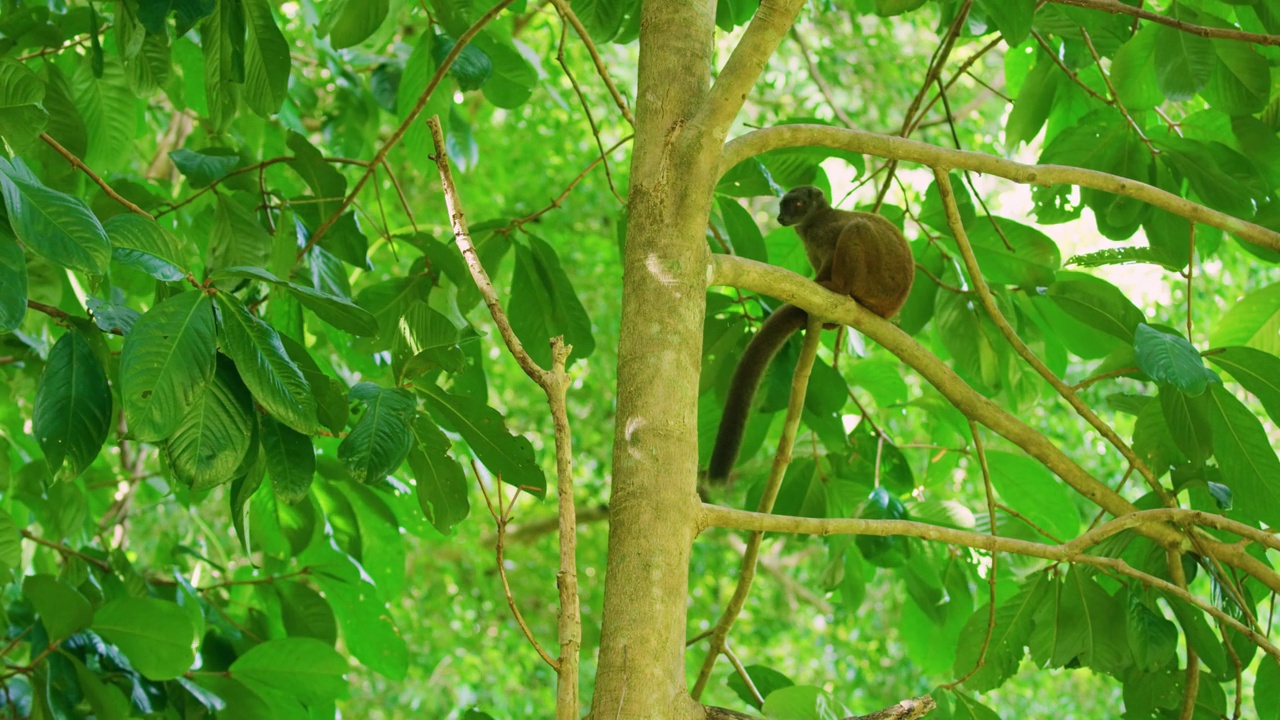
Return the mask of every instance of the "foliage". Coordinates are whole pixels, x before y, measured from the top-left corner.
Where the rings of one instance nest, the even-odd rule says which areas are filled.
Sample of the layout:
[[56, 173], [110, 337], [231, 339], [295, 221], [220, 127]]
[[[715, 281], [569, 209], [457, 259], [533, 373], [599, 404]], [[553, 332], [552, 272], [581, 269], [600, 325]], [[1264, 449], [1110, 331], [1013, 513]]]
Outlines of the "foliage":
[[[494, 279], [516, 335], [536, 362], [549, 367], [553, 335], [569, 342], [578, 511], [608, 501], [627, 181], [629, 126], [598, 79], [592, 56], [550, 5], [516, 0], [457, 49], [492, 6], [481, 0], [271, 3], [264, 0], [141, 0], [78, 4], [8, 2], [0, 19], [0, 377], [13, 401], [0, 406], [0, 548], [5, 706], [13, 717], [471, 717], [548, 717], [556, 680], [508, 619], [505, 582], [545, 647], [555, 635], [553, 542], [531, 529], [555, 511], [542, 498], [555, 463], [552, 424], [542, 397], [506, 353], [451, 233], [423, 117], [439, 116], [480, 263]], [[889, 536], [766, 538], [765, 572], [733, 637], [752, 683], [723, 667], [703, 700], [781, 718], [840, 717], [936, 689], [940, 718], [1059, 715], [1064, 692], [1086, 717], [1177, 718], [1190, 648], [1199, 658], [1196, 716], [1222, 717], [1255, 698], [1258, 717], [1280, 717], [1280, 672], [1258, 645], [1179, 596], [1112, 573]], [[1280, 232], [1280, 102], [1277, 46], [1195, 35], [1169, 25], [1057, 2], [813, 1], [758, 83], [742, 119], [750, 126], [857, 121], [860, 129], [896, 134], [935, 48], [961, 12], [955, 56], [974, 60], [922, 114], [919, 137], [934, 143], [1111, 173]], [[952, 172], [963, 230], [999, 309], [1032, 351], [1098, 409], [1180, 504], [1257, 527], [1280, 526], [1278, 252], [1129, 197], [1058, 184], [1015, 190]], [[963, 414], [882, 349], [830, 332], [811, 380], [801, 439], [774, 512], [808, 517], [907, 520], [1055, 545], [1077, 537], [1100, 512], [1027, 454], [984, 431], [981, 455]], [[881, 212], [908, 231], [919, 267], [900, 325], [987, 398], [1018, 415], [1142, 509], [1162, 501], [1021, 359], [979, 303], [936, 182], [902, 169]], [[881, 158], [808, 146], [768, 152], [730, 169], [720, 181], [706, 235], [709, 249], [806, 271], [794, 231], [767, 220], [780, 189], [813, 183], [847, 207], [875, 204]], [[733, 365], [774, 299], [721, 287], [708, 293], [697, 429], [708, 454]], [[716, 503], [755, 508], [779, 432], [798, 346], [793, 340], [767, 375], [734, 486], [711, 492]], [[639, 1], [575, 0], [570, 4], [625, 95], [634, 95]], [[741, 541], [714, 530], [694, 544], [688, 635], [709, 629], [735, 581]], [[1183, 557], [1190, 593], [1253, 628], [1273, 599], [1267, 586], [1189, 554]], [[586, 524], [580, 537], [584, 698], [593, 687], [607, 530]], [[1280, 5], [1179, 2], [1153, 11], [1189, 25], [1280, 36]], [[1157, 544], [1125, 530], [1088, 551], [1176, 582]], [[520, 502], [500, 578], [477, 478]], [[759, 2], [719, 0], [715, 23], [728, 34], [753, 20]], [[1121, 265], [1149, 270], [1142, 293]], [[983, 464], [998, 503], [988, 516]]]

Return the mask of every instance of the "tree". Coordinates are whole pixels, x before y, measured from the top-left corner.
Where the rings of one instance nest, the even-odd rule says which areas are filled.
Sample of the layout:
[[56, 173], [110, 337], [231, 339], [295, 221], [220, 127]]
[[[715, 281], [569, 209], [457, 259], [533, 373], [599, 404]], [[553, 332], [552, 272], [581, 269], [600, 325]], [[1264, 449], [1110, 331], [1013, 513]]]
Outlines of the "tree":
[[[1193, 2], [1142, 8], [1109, 0], [888, 2], [686, 0], [306, 3], [121, 1], [110, 5], [9, 4], [0, 22], [0, 184], [7, 222], [0, 225], [0, 370], [16, 402], [4, 406], [0, 559], [7, 567], [4, 706], [12, 717], [400, 715], [400, 707], [473, 718], [495, 715], [615, 718], [774, 717], [995, 717], [1060, 712], [1064, 704], [1124, 718], [1280, 717], [1280, 654], [1267, 616], [1276, 591], [1278, 355], [1273, 263], [1280, 257], [1280, 104], [1271, 75], [1280, 42], [1280, 5]], [[760, 231], [778, 190], [808, 183], [889, 217], [911, 236], [918, 266], [911, 300], [893, 323], [808, 281], [793, 230]], [[736, 479], [729, 489], [697, 488], [732, 366], [754, 326], [782, 300], [804, 308], [811, 322], [767, 376]], [[1158, 279], [1142, 298], [1115, 271], [1128, 264]], [[1055, 692], [1017, 702], [998, 690], [1023, 684]], [[456, 697], [426, 699], [443, 671]], [[1058, 224], [1080, 239], [1064, 264]], [[554, 467], [556, 507], [540, 502]]]

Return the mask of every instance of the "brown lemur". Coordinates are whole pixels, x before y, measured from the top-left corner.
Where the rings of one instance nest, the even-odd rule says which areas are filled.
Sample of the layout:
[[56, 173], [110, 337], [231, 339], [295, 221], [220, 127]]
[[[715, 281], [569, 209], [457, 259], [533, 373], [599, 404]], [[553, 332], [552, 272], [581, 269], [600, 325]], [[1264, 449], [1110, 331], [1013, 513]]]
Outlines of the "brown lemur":
[[[784, 226], [795, 226], [808, 258], [816, 273], [815, 281], [833, 292], [850, 296], [877, 315], [889, 319], [900, 310], [909, 294], [914, 276], [914, 262], [910, 248], [901, 231], [885, 218], [871, 213], [847, 211], [832, 208], [819, 188], [803, 186], [789, 190], [781, 200], [778, 222]], [[737, 459], [756, 391], [771, 360], [792, 334], [807, 325], [807, 313], [796, 306], [787, 304], [780, 307], [767, 318], [743, 353], [732, 378], [708, 471], [708, 480], [721, 484], [727, 479]]]

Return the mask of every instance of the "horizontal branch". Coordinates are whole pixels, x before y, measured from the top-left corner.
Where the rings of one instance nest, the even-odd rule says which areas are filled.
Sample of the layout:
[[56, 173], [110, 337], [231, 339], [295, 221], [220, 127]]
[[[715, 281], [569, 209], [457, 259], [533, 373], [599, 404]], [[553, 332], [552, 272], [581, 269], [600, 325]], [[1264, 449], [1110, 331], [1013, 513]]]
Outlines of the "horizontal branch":
[[750, 132], [727, 143], [723, 151], [720, 169], [722, 174], [744, 160], [770, 150], [801, 146], [817, 146], [843, 150], [884, 158], [918, 163], [932, 168], [967, 170], [1004, 178], [1022, 184], [1047, 186], [1054, 185], [1077, 185], [1139, 200], [1194, 222], [1212, 226], [1269, 249], [1280, 251], [1280, 233], [1206, 207], [1142, 182], [1088, 169], [1059, 165], [1027, 165], [983, 153], [942, 148], [909, 139], [829, 126], [798, 124], [773, 127]]
[[[974, 390], [939, 359], [892, 323], [870, 312], [851, 299], [836, 294], [789, 270], [738, 257], [718, 254], [712, 257], [709, 285], [725, 285], [765, 294], [796, 305], [828, 321], [850, 326], [865, 334], [916, 371], [965, 415], [989, 428], [1016, 445], [1060, 477], [1076, 491], [1115, 517], [1134, 514], [1137, 508], [1073, 461], [1043, 435]], [[1280, 592], [1280, 575], [1256, 558], [1250, 556], [1244, 546], [1227, 544], [1204, 537], [1197, 539], [1206, 553], [1257, 578], [1273, 590]], [[1135, 529], [1164, 547], [1186, 551], [1192, 548], [1186, 535], [1169, 524], [1143, 524]]]
[[971, 532], [906, 520], [883, 520], [836, 518], [812, 518], [759, 513], [703, 503], [701, 523], [703, 527], [719, 527], [760, 532], [781, 532], [828, 536], [835, 535], [905, 536], [994, 552], [1018, 554], [1058, 562], [1078, 563], [1105, 568], [1138, 580], [1147, 585], [1192, 604], [1251, 639], [1257, 646], [1280, 662], [1280, 651], [1262, 635], [1214, 606], [1172, 583], [1136, 569], [1119, 559], [1086, 554], [1084, 550], [1093, 539], [1089, 533], [1063, 545], [1050, 545], [992, 535]]
[[1051, 2], [1110, 13], [1127, 15], [1167, 26], [1189, 34], [1208, 38], [1227, 39], [1273, 46], [1280, 45], [1280, 36], [1256, 33], [1230, 28], [1209, 27], [1190, 23], [1181, 20], [1156, 13], [1146, 9], [1125, 4], [1115, 0], [1050, 0]]

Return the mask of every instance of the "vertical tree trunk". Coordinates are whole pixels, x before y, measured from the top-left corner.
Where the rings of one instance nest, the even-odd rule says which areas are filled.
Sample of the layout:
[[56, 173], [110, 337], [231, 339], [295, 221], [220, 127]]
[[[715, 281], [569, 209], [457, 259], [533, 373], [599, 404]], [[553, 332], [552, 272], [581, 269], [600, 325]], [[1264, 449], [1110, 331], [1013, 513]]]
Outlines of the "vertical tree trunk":
[[693, 119], [706, 101], [710, 84], [715, 0], [645, 0], [641, 25], [637, 109], [624, 263], [624, 286], [618, 373], [618, 404], [614, 444], [610, 534], [599, 664], [591, 715], [598, 720], [702, 717], [701, 707], [687, 694], [684, 654], [688, 561], [696, 524], [697, 405], [708, 254], [704, 238], [719, 154], [718, 147], [707, 148]]

